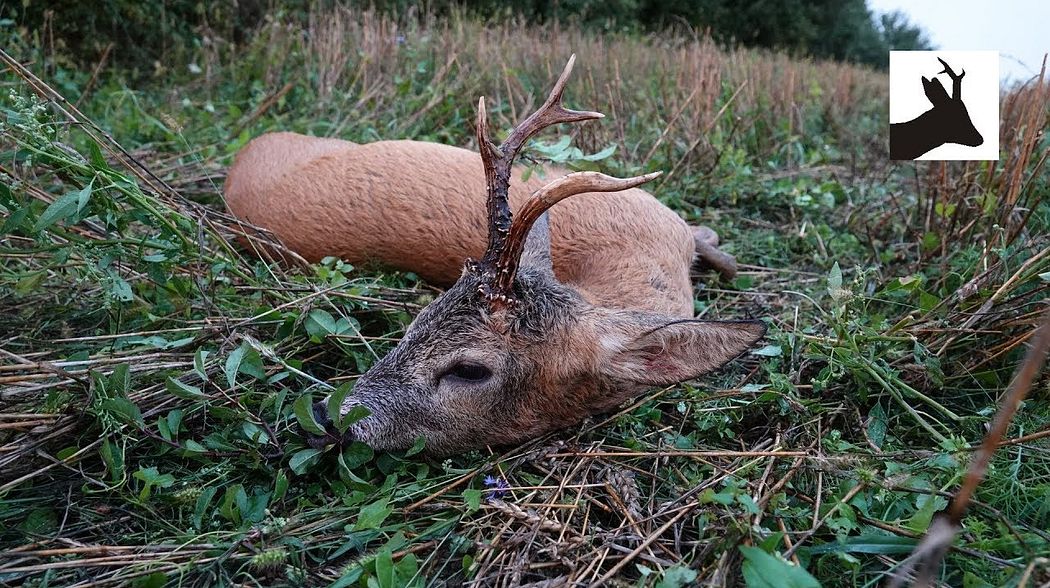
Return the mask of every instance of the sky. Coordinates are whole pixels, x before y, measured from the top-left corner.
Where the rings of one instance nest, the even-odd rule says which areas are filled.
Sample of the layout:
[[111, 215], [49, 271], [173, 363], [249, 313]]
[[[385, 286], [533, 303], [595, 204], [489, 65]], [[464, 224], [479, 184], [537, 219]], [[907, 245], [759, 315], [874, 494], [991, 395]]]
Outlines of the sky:
[[996, 50], [1000, 52], [1000, 77], [1003, 83], [1025, 80], [1039, 73], [1044, 53], [1050, 51], [1050, 0], [916, 0], [909, 2], [905, 0], [868, 0], [869, 9], [877, 13], [899, 10], [905, 13], [911, 22], [920, 26], [925, 30], [935, 48], [947, 50]]

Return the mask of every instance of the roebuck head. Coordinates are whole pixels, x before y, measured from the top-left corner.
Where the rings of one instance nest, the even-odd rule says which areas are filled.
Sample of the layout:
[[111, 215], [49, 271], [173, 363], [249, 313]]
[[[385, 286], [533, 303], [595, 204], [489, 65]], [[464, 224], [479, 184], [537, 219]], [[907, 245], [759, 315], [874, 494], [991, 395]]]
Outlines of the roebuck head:
[[479, 101], [476, 129], [487, 181], [488, 248], [481, 260], [467, 260], [460, 279], [416, 317], [397, 346], [363, 375], [341, 407], [342, 415], [362, 405], [370, 414], [340, 434], [327, 417], [323, 401], [314, 410], [329, 434], [310, 438], [315, 446], [359, 440], [377, 449], [405, 449], [423, 436], [430, 454], [516, 443], [577, 422], [588, 415], [611, 409], [651, 386], [676, 383], [708, 372], [738, 356], [765, 333], [763, 322], [715, 322], [690, 320], [647, 312], [610, 309], [589, 305], [575, 288], [558, 282], [552, 269], [546, 211], [556, 203], [575, 194], [620, 191], [648, 182], [659, 174], [620, 179], [593, 172], [572, 173], [539, 189], [512, 219], [507, 197], [513, 160], [526, 141], [541, 129], [555, 124], [602, 118], [601, 113], [566, 110], [560, 100], [575, 58], [570, 59], [545, 104], [515, 128], [498, 148], [490, 140], [484, 98]]
[[927, 112], [931, 118], [930, 122], [940, 143], [954, 143], [973, 147], [980, 146], [984, 140], [972, 121], [966, 106], [962, 100], [962, 80], [965, 75], [965, 69], [957, 75], [943, 59], [937, 58], [944, 68], [940, 73], [946, 73], [952, 81], [952, 94], [950, 98], [939, 79], [922, 77], [923, 91], [934, 108]]

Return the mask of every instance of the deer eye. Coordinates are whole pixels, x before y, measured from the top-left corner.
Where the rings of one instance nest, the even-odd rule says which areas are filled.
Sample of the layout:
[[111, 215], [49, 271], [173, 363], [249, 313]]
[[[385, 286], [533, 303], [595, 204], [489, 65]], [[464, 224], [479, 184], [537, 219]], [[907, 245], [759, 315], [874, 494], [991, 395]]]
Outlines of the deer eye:
[[465, 382], [476, 383], [484, 381], [491, 377], [492, 373], [487, 367], [475, 363], [461, 362], [452, 366], [442, 375], [441, 379], [450, 379]]

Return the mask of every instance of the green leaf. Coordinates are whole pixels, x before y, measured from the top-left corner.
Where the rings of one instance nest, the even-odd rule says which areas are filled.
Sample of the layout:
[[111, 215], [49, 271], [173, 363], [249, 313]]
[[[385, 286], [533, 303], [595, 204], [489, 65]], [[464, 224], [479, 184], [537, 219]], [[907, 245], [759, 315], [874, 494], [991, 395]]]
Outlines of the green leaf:
[[755, 355], [767, 357], [778, 357], [782, 355], [782, 347], [778, 345], [767, 345], [762, 348], [751, 352], [752, 355]]
[[911, 553], [918, 542], [914, 538], [878, 533], [870, 533], [852, 537], [840, 542], [827, 543], [810, 548], [809, 552], [813, 554], [820, 554], [844, 552], [851, 553], [885, 554], [889, 555]]
[[366, 444], [359, 441], [354, 441], [347, 446], [342, 452], [343, 462], [348, 469], [353, 469], [362, 465], [370, 461], [374, 455], [373, 449]]
[[87, 144], [89, 155], [89, 159], [94, 167], [98, 169], [105, 170], [111, 169], [105, 159], [97, 142], [90, 138], [87, 139]]
[[80, 194], [79, 190], [76, 192], [70, 192], [53, 201], [40, 216], [34, 226], [34, 231], [41, 231], [64, 219], [68, 218], [76, 212]]
[[228, 355], [225, 363], [224, 370], [229, 387], [232, 388], [236, 385], [236, 377], [245, 354], [247, 350], [247, 346], [243, 344]]
[[169, 377], [166, 382], [166, 389], [173, 395], [180, 398], [190, 400], [196, 400], [206, 397], [199, 387], [186, 384], [175, 378]]
[[880, 404], [876, 404], [869, 413], [869, 421], [867, 427], [868, 438], [880, 451], [884, 442], [888, 428], [888, 423], [886, 415]]
[[242, 431], [246, 438], [259, 444], [263, 445], [269, 442], [270, 438], [267, 432], [256, 424], [249, 421], [244, 421], [242, 424]]
[[[414, 553], [406, 553], [395, 565], [395, 575], [397, 579], [401, 581], [403, 586], [409, 579], [417, 577], [418, 572], [418, 562]], [[412, 586], [420, 586], [423, 584], [418, 581], [407, 585]]]
[[741, 546], [740, 550], [745, 558], [742, 568], [745, 584], [750, 588], [820, 588], [820, 583], [804, 569], [768, 553], [757, 547]]
[[480, 507], [482, 491], [478, 489], [465, 489], [462, 495], [467, 508], [468, 513], [477, 511]]
[[166, 417], [166, 422], [169, 429], [173, 436], [177, 438], [182, 418], [184, 413], [182, 409], [172, 409]]
[[143, 418], [140, 410], [134, 403], [124, 398], [108, 398], [100, 404], [101, 409], [126, 424], [135, 425], [140, 427], [144, 426]]
[[167, 488], [174, 484], [174, 477], [170, 474], [160, 474], [156, 467], [144, 468], [140, 466], [139, 470], [134, 473], [133, 477], [144, 482], [144, 485], [138, 497], [140, 501], [146, 501], [150, 496], [153, 487]]
[[310, 448], [298, 451], [292, 456], [289, 462], [289, 466], [293, 472], [299, 475], [304, 474], [306, 470], [316, 459], [322, 452], [317, 449]]
[[321, 309], [314, 309], [309, 314], [304, 324], [308, 334], [313, 338], [317, 340], [323, 339], [327, 335], [337, 333], [337, 323], [330, 313]]
[[124, 475], [124, 456], [122, 450], [118, 450], [117, 446], [107, 438], [100, 448], [100, 454], [104, 462], [113, 482], [121, 481]]
[[196, 502], [192, 520], [194, 528], [199, 531], [203, 530], [203, 521], [206, 509], [212, 500], [218, 489], [210, 486], [204, 489]]
[[326, 431], [316, 420], [314, 416], [312, 395], [306, 394], [297, 399], [293, 405], [293, 410], [298, 422], [303, 429], [308, 432], [317, 435], [325, 435]]
[[48, 535], [52, 533], [54, 529], [58, 527], [58, 522], [57, 513], [53, 510], [48, 508], [40, 507], [30, 511], [25, 521], [22, 523], [21, 528], [28, 533], [36, 535]]
[[421, 434], [420, 436], [416, 437], [415, 441], [412, 447], [406, 451], [405, 456], [410, 457], [419, 453], [425, 448], [426, 440]]
[[680, 588], [693, 585], [698, 575], [697, 571], [685, 566], [678, 565], [667, 569], [663, 574], [662, 578], [655, 586], [655, 588]]
[[[341, 434], [347, 429], [343, 427], [340, 413], [342, 405], [345, 399], [349, 394], [353, 386], [353, 382], [346, 382], [334, 390], [328, 398], [326, 405], [328, 417], [335, 424]], [[347, 423], [346, 427], [350, 426]]]
[[130, 584], [131, 588], [163, 588], [167, 583], [167, 577], [165, 573], [158, 571], [133, 579]]
[[86, 206], [89, 200], [93, 190], [93, 180], [77, 193], [77, 209], [76, 207], [77, 214], [80, 214]]
[[352, 407], [349, 412], [342, 416], [339, 422], [339, 432], [344, 433], [352, 425], [362, 420], [370, 415], [371, 411], [366, 407], [362, 405], [357, 405]]
[[31, 272], [17, 281], [14, 289], [16, 294], [23, 296], [27, 295], [36, 291], [47, 276], [47, 271]]
[[126, 396], [130, 390], [130, 368], [128, 364], [122, 363], [114, 368], [108, 379], [109, 390], [120, 396]]
[[277, 471], [274, 486], [273, 501], [277, 501], [284, 497], [287, 491], [289, 484], [288, 478], [283, 468]]
[[384, 549], [377, 554], [375, 559], [376, 577], [380, 588], [395, 588], [395, 577], [391, 551]]
[[614, 154], [616, 150], [616, 145], [609, 145], [609, 146], [596, 153], [588, 155], [583, 156], [581, 159], [585, 161], [599, 161], [607, 158]]
[[827, 277], [828, 287], [828, 292], [834, 301], [838, 301], [846, 296], [847, 293], [842, 289], [842, 280], [843, 278], [840, 266], [836, 260]]
[[392, 510], [388, 505], [388, 498], [383, 498], [376, 502], [362, 507], [359, 513], [358, 518], [353, 527], [354, 531], [375, 529], [379, 527], [387, 517], [391, 514]]
[[199, 348], [194, 355], [194, 369], [202, 380], [202, 381], [208, 382], [208, 377], [206, 369], [206, 362], [209, 352]]

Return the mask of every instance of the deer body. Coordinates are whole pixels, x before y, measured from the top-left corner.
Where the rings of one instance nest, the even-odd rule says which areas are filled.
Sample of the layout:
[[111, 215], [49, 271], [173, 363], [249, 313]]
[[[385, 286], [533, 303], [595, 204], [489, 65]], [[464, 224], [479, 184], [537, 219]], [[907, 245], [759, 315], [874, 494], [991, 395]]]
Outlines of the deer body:
[[[465, 258], [480, 258], [485, 249], [486, 225], [484, 206], [485, 181], [479, 154], [456, 147], [418, 141], [384, 141], [367, 144], [273, 132], [254, 139], [240, 152], [230, 170], [225, 189], [227, 205], [235, 215], [272, 231], [284, 244], [311, 262], [330, 255], [355, 263], [377, 262], [400, 270], [414, 272], [427, 282], [442, 287], [451, 286], [461, 275]], [[636, 188], [608, 195], [585, 194], [569, 199], [550, 211], [551, 252], [555, 274], [560, 281], [576, 286], [590, 303], [606, 307], [644, 309], [692, 317], [692, 289], [688, 273], [695, 249], [694, 231], [676, 214], [646, 192]], [[514, 169], [510, 185], [510, 205], [517, 210], [533, 191], [566, 172], [554, 168], [521, 181], [523, 169]]]
[[[361, 376], [334, 416], [322, 400], [313, 410], [323, 434], [308, 435], [308, 443], [319, 448], [359, 441], [378, 449], [404, 449], [422, 436], [431, 455], [515, 443], [579, 422], [588, 415], [608, 411], [652, 386], [676, 383], [712, 371], [742, 353], [766, 332], [762, 321], [694, 321], [689, 267], [696, 254], [731, 272], [712, 230], [691, 227], [638, 186], [660, 174], [618, 179], [594, 172], [565, 173], [555, 169], [523, 181], [513, 159], [530, 137], [550, 125], [602, 118], [602, 114], [564, 109], [560, 99], [573, 63], [572, 57], [544, 105], [515, 128], [501, 145], [492, 144], [482, 98], [476, 126], [480, 154], [448, 146], [409, 141], [386, 141], [363, 145], [284, 133], [261, 136], [239, 153], [226, 181], [226, 199], [232, 213], [274, 233], [290, 248], [312, 261], [333, 254], [355, 262], [377, 261], [418, 275], [448, 289], [418, 314], [396, 347]], [[343, 423], [343, 416], [360, 405], [370, 414], [360, 421]]]

